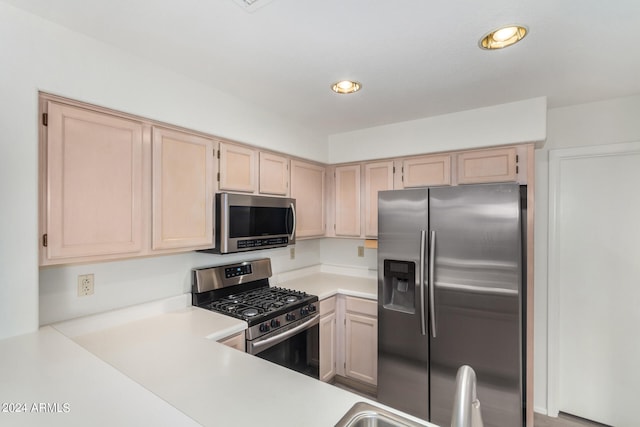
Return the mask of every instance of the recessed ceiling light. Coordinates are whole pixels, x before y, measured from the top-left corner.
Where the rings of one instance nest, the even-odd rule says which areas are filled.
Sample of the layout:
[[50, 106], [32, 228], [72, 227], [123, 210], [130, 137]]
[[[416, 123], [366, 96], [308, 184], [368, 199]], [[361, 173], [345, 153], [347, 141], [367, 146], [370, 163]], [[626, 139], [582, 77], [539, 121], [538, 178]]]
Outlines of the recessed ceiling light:
[[489, 50], [500, 49], [514, 44], [523, 39], [529, 31], [526, 27], [519, 25], [511, 25], [499, 28], [490, 32], [481, 38], [478, 45], [483, 49]]
[[342, 94], [346, 94], [353, 93], [361, 89], [361, 85], [359, 82], [348, 80], [344, 80], [339, 82], [334, 83], [331, 87], [334, 92]]

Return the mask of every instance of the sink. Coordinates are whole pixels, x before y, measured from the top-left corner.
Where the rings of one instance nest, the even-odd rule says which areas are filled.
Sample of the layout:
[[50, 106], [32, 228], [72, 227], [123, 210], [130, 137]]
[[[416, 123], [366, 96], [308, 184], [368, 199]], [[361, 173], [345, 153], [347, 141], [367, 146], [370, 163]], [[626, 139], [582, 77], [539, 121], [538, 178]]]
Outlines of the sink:
[[415, 422], [397, 414], [388, 411], [382, 408], [363, 402], [358, 402], [345, 414], [335, 427], [423, 427], [426, 425]]

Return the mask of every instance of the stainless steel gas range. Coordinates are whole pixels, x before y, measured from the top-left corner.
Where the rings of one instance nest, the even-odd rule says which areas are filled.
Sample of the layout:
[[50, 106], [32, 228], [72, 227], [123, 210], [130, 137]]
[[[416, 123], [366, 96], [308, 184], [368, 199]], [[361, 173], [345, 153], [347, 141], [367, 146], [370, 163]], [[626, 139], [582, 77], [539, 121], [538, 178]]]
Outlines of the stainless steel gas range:
[[244, 320], [249, 326], [245, 333], [247, 352], [261, 358], [319, 379], [319, 326], [318, 297], [304, 292], [269, 286], [269, 278], [272, 274], [270, 259], [266, 258], [221, 266], [192, 269], [192, 301], [195, 306]]

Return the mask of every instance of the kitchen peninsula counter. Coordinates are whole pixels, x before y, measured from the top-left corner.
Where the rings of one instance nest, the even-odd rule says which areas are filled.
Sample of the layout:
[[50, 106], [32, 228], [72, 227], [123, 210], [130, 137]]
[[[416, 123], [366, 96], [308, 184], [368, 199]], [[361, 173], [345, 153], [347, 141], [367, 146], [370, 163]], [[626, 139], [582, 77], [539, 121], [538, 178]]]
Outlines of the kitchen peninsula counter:
[[53, 402], [62, 401], [70, 403], [69, 413], [43, 414], [0, 414], [0, 421], [9, 420], [11, 425], [52, 425], [191, 425], [218, 426], [222, 425], [299, 426], [302, 420], [306, 426], [332, 427], [352, 405], [367, 399], [223, 345], [214, 341], [246, 328], [244, 322], [194, 307], [187, 307], [124, 322], [111, 326], [85, 319], [74, 320], [41, 329], [37, 333], [0, 341], [1, 378], [8, 378], [1, 390], [3, 399]]

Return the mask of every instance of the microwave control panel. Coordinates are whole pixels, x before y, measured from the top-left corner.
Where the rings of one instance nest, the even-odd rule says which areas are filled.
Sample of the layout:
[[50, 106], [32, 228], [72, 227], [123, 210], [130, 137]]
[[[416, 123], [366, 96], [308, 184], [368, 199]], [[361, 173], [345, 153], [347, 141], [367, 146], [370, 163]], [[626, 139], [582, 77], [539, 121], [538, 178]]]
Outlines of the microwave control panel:
[[257, 248], [262, 247], [286, 246], [289, 241], [288, 237], [273, 237], [261, 239], [255, 239], [237, 240], [237, 249]]

